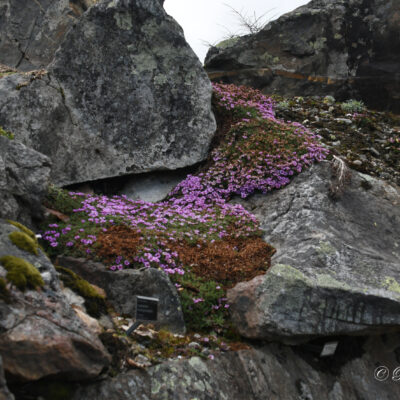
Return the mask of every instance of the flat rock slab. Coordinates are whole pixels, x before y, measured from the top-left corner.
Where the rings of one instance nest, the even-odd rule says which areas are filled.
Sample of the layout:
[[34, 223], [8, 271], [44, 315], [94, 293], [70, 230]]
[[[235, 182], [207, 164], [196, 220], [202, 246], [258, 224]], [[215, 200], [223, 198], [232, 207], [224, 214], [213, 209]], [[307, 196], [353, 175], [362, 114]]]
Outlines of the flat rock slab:
[[256, 277], [252, 281], [239, 284], [228, 292], [228, 301], [231, 305], [232, 318], [241, 335], [250, 338], [277, 340], [293, 343], [320, 336], [376, 333], [400, 328], [400, 191], [398, 187], [353, 171], [351, 180], [340, 197], [334, 201], [328, 194], [331, 172], [330, 163], [323, 162], [298, 175], [289, 186], [266, 196], [256, 195], [245, 201], [238, 201], [260, 218], [265, 240], [277, 249], [272, 268], [263, 276]]
[[17, 74], [0, 78], [0, 126], [14, 133], [19, 140], [50, 157], [54, 162], [51, 178], [56, 185], [65, 185], [157, 170], [173, 170], [193, 165], [205, 159], [216, 128], [215, 120], [211, 108], [211, 84], [197, 57], [186, 42], [181, 28], [164, 10], [160, 1], [148, 0], [101, 1], [87, 10], [65, 36], [46, 74], [32, 75]]
[[129, 269], [118, 271], [110, 271], [102, 264], [81, 258], [65, 257], [60, 256], [57, 260], [57, 264], [70, 269], [89, 282], [98, 286], [105, 290], [108, 299], [117, 312], [124, 315], [128, 315], [134, 318], [136, 314], [136, 295], [159, 298], [158, 313], [158, 320], [153, 324], [158, 328], [166, 328], [172, 332], [180, 334], [185, 333], [185, 325], [181, 306], [178, 294], [174, 286], [166, 274], [162, 271], [153, 268], [138, 270]]
[[[283, 345], [274, 344], [219, 355], [213, 360], [205, 360], [197, 358], [167, 362], [143, 371], [133, 371], [83, 387], [76, 392], [73, 400], [95, 399], [100, 400], [150, 400], [162, 400], [166, 399], [183, 400], [193, 399], [204, 400], [263, 400], [267, 399], [304, 400], [317, 400], [321, 399], [338, 400], [358, 400], [395, 399], [400, 396], [400, 384], [391, 380], [392, 374], [398, 363], [395, 356], [396, 346], [392, 347], [379, 337], [368, 339], [360, 348], [361, 352], [348, 351], [349, 344], [338, 350], [335, 358], [330, 362], [317, 361], [311, 356]], [[385, 365], [390, 370], [385, 383], [374, 379], [374, 371], [377, 365]], [[399, 345], [399, 336], [391, 339]]]
[[46, 192], [49, 181], [51, 164], [49, 158], [15, 140], [9, 140], [8, 138], [0, 136], [0, 200], [1, 204], [0, 211], [0, 218], [6, 218], [20, 221], [29, 225], [32, 225], [32, 217], [40, 218], [42, 209], [41, 202]]
[[[40, 272], [45, 284], [41, 290], [28, 290], [22, 292], [16, 288], [10, 288], [10, 301], [6, 303], [0, 299], [0, 351], [3, 361], [4, 370], [11, 376], [14, 382], [25, 381], [33, 381], [48, 377], [55, 377], [68, 380], [83, 380], [97, 377], [108, 365], [110, 361], [110, 356], [98, 337], [97, 332], [92, 331], [83, 321], [70, 305], [62, 294], [59, 280], [54, 267], [44, 253], [40, 249], [38, 257], [20, 249], [11, 242], [8, 235], [18, 229], [0, 219], [0, 257], [7, 255], [12, 255], [30, 262]], [[5, 277], [7, 272], [0, 263], [0, 277]]]

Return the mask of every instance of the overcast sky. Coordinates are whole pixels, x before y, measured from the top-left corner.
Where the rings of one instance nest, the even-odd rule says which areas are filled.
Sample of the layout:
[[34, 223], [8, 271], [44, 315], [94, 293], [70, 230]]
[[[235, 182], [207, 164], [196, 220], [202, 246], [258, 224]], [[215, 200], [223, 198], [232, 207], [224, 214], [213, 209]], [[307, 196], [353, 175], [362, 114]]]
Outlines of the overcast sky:
[[226, 4], [232, 7], [244, 15], [252, 16], [255, 11], [257, 17], [266, 13], [265, 20], [273, 19], [302, 5], [308, 3], [308, 0], [165, 0], [164, 7], [168, 14], [174, 17], [184, 30], [186, 39], [199, 57], [202, 62], [207, 52], [208, 46], [204, 42], [215, 44], [231, 33], [236, 33], [240, 31], [240, 27], [237, 18]]

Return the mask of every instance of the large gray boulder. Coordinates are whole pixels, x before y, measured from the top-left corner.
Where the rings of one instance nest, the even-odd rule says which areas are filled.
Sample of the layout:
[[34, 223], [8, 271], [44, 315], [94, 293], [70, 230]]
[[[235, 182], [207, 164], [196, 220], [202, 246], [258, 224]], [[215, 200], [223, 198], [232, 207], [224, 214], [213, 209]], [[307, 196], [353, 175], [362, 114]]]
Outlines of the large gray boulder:
[[[95, 399], [100, 400], [128, 400], [132, 399], [143, 400], [162, 400], [166, 399], [183, 400], [193, 399], [204, 400], [257, 400], [274, 399], [297, 400], [356, 400], [397, 399], [400, 395], [400, 386], [397, 381], [392, 380], [394, 370], [399, 364], [398, 352], [399, 336], [388, 338], [369, 338], [364, 344], [355, 342], [340, 342], [335, 356], [330, 360], [319, 360], [303, 351], [276, 344], [270, 344], [236, 352], [231, 352], [216, 356], [214, 360], [203, 360], [197, 357], [186, 360], [175, 360], [149, 368], [145, 371], [133, 371], [80, 388], [73, 396], [73, 400]], [[373, 378], [377, 366], [387, 366], [387, 373], [383, 382]]]
[[374, 334], [400, 328], [400, 189], [383, 181], [353, 171], [351, 183], [344, 187], [344, 191], [336, 200], [329, 195], [328, 188], [332, 178], [330, 164], [325, 161], [298, 175], [288, 187], [265, 196], [255, 195], [247, 201], [238, 200], [259, 218], [264, 234], [264, 239], [278, 250], [273, 258], [273, 266], [265, 275], [240, 284], [228, 291], [228, 301], [235, 326], [243, 336], [256, 339], [280, 340], [289, 343], [301, 342], [317, 336]]
[[17, 141], [0, 136], [0, 200], [1, 204], [0, 211], [0, 218], [6, 218], [20, 221], [32, 226], [32, 219], [39, 218], [42, 216], [41, 209], [42, 211], [41, 201], [46, 192], [49, 181], [50, 171], [50, 162], [49, 158], [40, 153], [29, 148]]
[[97, 0], [42, 0], [38, 1], [24, 0], [0, 0], [0, 62], [18, 69], [22, 71], [26, 71], [45, 67], [52, 61], [55, 52], [58, 48], [66, 33], [79, 17], [90, 5], [94, 4]]
[[18, 139], [49, 156], [54, 162], [52, 178], [56, 184], [63, 185], [156, 170], [173, 170], [195, 164], [205, 159], [215, 128], [215, 120], [211, 110], [211, 85], [199, 61], [184, 39], [183, 31], [173, 19], [166, 14], [159, 0], [118, 0], [101, 2], [86, 11], [65, 37], [47, 74], [25, 75], [17, 74], [0, 79], [0, 125], [14, 133]]
[[[34, 381], [48, 377], [56, 377], [67, 380], [82, 380], [96, 378], [108, 365], [110, 361], [110, 356], [95, 332], [86, 322], [89, 318], [82, 312], [78, 313], [70, 305], [62, 293], [59, 279], [54, 267], [44, 253], [38, 248], [38, 255], [33, 254], [13, 244], [9, 235], [20, 229], [0, 219], [0, 258], [7, 256], [14, 256], [31, 264], [40, 274], [44, 283], [43, 287], [36, 290], [29, 289], [22, 291], [8, 281], [7, 286], [9, 294], [5, 296], [4, 288], [1, 289], [0, 308], [0, 352], [2, 357], [4, 369], [14, 382], [21, 382]], [[8, 275], [2, 260], [0, 266], [0, 276], [3, 280]]]
[[269, 94], [276, 92], [283, 95], [332, 95], [338, 99], [351, 98], [361, 98], [372, 108], [389, 109], [400, 113], [400, 99], [398, 95], [400, 88], [400, 44], [399, 23], [400, 3], [396, 0], [312, 0], [307, 5], [300, 7], [272, 22], [256, 34], [222, 42], [210, 50], [205, 61], [205, 67], [212, 79], [233, 83], [253, 86]]
[[159, 298], [158, 313], [158, 320], [153, 323], [158, 328], [165, 328], [174, 333], [181, 334], [186, 332], [183, 314], [178, 293], [165, 272], [152, 268], [139, 270], [127, 269], [119, 271], [109, 271], [103, 264], [80, 258], [61, 256], [57, 258], [57, 263], [62, 266], [70, 269], [89, 282], [101, 288], [106, 292], [108, 301], [119, 314], [125, 315], [135, 318], [136, 312], [136, 295]]

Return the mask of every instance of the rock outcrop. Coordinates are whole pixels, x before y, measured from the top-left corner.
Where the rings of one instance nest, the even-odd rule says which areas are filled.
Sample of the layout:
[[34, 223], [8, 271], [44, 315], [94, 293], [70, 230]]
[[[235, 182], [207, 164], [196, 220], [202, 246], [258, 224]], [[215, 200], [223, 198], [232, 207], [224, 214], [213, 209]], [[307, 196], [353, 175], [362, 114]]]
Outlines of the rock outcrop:
[[7, 386], [4, 375], [3, 364], [1, 356], [0, 357], [0, 400], [14, 400], [14, 396], [11, 394]]
[[5, 0], [0, 3], [0, 62], [18, 69], [22, 71], [26, 71], [46, 67], [52, 60], [55, 53], [67, 32], [85, 10], [97, 1], [95, 0], [42, 0], [38, 1], [22, 0]]
[[[7, 286], [1, 288], [0, 311], [0, 351], [3, 361], [4, 369], [12, 382], [33, 381], [48, 377], [56, 377], [67, 380], [83, 380], [97, 377], [109, 364], [110, 356], [95, 332], [88, 327], [70, 305], [62, 294], [58, 277], [54, 267], [42, 251], [38, 248], [30, 248], [36, 255], [20, 247], [28, 248], [19, 242], [19, 247], [11, 241], [10, 234], [17, 232], [25, 236], [24, 243], [32, 243], [26, 237], [25, 231], [21, 231], [15, 226], [0, 220], [0, 277], [8, 281]], [[44, 287], [35, 289], [27, 287], [24, 292], [16, 286], [20, 284], [20, 276], [16, 278], [14, 273], [23, 274], [17, 265], [10, 266], [2, 257], [9, 256], [17, 257], [20, 263], [29, 263], [31, 269], [39, 271]], [[10, 276], [12, 270], [14, 275], [13, 281]], [[24, 275], [28, 281], [30, 275]]]
[[258, 33], [223, 42], [210, 50], [205, 61], [205, 67], [212, 79], [252, 86], [271, 94], [275, 92], [285, 95], [332, 95], [341, 100], [348, 98], [361, 98], [372, 108], [389, 109], [400, 113], [400, 37], [399, 33], [400, 19], [400, 3], [396, 0], [364, 0], [346, 1], [314, 0], [309, 3], [289, 13], [270, 23]]
[[126, 269], [116, 272], [108, 270], [102, 264], [83, 259], [78, 259], [71, 257], [58, 257], [57, 262], [60, 265], [70, 269], [82, 277], [89, 282], [105, 290], [107, 298], [117, 312], [123, 315], [128, 315], [134, 318], [136, 314], [136, 295], [159, 298], [158, 315], [158, 320], [153, 324], [158, 328], [165, 328], [172, 332], [180, 334], [185, 333], [185, 324], [179, 298], [176, 289], [164, 272], [153, 268], [141, 270]]
[[181, 27], [163, 11], [161, 2], [152, 0], [129, 0], [123, 1], [103, 1], [88, 9], [66, 35], [47, 73], [17, 74], [0, 78], [0, 125], [14, 133], [17, 139], [50, 157], [55, 162], [51, 175], [55, 184], [64, 185], [123, 175], [159, 170], [172, 170], [195, 164], [205, 159], [215, 128], [215, 122], [211, 109], [211, 85], [198, 59], [185, 41]]
[[46, 192], [50, 174], [50, 162], [49, 158], [29, 148], [17, 141], [0, 136], [0, 217], [20, 221], [32, 226], [32, 218], [36, 219], [41, 217], [41, 201]]
[[247, 338], [281, 340], [291, 344], [319, 336], [372, 334], [400, 328], [400, 222], [400, 189], [377, 179], [353, 172], [351, 180], [337, 199], [333, 199], [328, 190], [332, 172], [328, 162], [324, 162], [297, 176], [289, 186], [267, 196], [256, 195], [241, 203], [258, 217], [265, 232], [264, 239], [277, 249], [272, 268], [263, 276], [256, 277], [252, 281], [239, 284], [227, 293], [233, 320], [240, 333]]
[[[149, 399], [156, 400], [166, 399], [183, 400], [191, 399], [208, 400], [212, 399], [227, 400], [261, 400], [275, 398], [290, 400], [306, 399], [355, 400], [396, 399], [400, 394], [400, 387], [397, 382], [392, 380], [393, 372], [399, 363], [398, 347], [391, 345], [391, 341], [386, 338], [369, 338], [364, 344], [351, 341], [340, 342], [336, 355], [329, 361], [316, 358], [311, 354], [297, 349], [277, 344], [271, 344], [237, 352], [230, 352], [217, 357], [213, 360], [203, 360], [197, 357], [182, 361], [176, 360], [150, 368], [144, 372], [132, 371], [78, 390], [72, 400], [96, 399], [101, 400], [128, 400], [132, 399], [145, 400]], [[374, 380], [374, 371], [378, 365], [385, 366], [389, 369], [384, 381]], [[392, 342], [399, 344], [399, 337], [393, 337]]]

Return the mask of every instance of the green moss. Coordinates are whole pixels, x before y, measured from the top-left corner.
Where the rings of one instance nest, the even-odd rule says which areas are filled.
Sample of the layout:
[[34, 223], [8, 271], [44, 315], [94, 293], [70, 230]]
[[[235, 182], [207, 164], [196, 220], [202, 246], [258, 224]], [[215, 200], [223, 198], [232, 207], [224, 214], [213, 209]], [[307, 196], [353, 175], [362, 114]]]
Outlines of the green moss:
[[37, 240], [36, 237], [35, 233], [24, 225], [18, 222], [11, 220], [7, 220], [8, 223], [16, 227], [36, 241]]
[[85, 299], [85, 306], [87, 310], [90, 315], [96, 318], [100, 317], [102, 314], [106, 313], [107, 307], [105, 302], [105, 298], [98, 293], [91, 284], [69, 269], [64, 267], [56, 266], [57, 271], [60, 273], [60, 277], [66, 286], [77, 293]]
[[0, 136], [3, 136], [11, 140], [15, 139], [14, 138], [14, 134], [5, 130], [0, 126]]
[[8, 272], [6, 277], [8, 281], [9, 281], [19, 289], [23, 291], [27, 288], [35, 289], [44, 285], [44, 282], [38, 270], [31, 264], [25, 260], [11, 255], [0, 257], [0, 261]]
[[39, 254], [38, 249], [38, 244], [35, 237], [35, 240], [27, 234], [25, 232], [19, 231], [15, 231], [9, 234], [9, 238], [13, 244], [17, 246], [17, 247], [30, 253], [34, 255], [38, 255]]
[[10, 294], [6, 286], [6, 282], [4, 278], [0, 278], [0, 299], [8, 303], [9, 301]]

